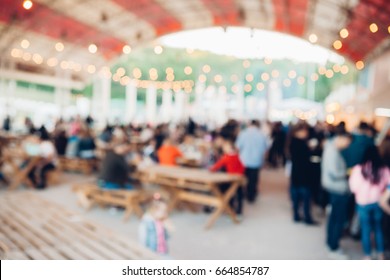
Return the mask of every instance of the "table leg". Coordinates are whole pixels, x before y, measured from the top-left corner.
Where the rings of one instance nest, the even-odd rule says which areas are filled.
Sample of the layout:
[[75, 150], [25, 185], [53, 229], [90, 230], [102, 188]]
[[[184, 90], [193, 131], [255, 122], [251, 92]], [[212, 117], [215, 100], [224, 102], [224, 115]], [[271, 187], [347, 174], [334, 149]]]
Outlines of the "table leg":
[[206, 224], [205, 228], [208, 229], [212, 227], [212, 226], [216, 221], [219, 217], [221, 215], [226, 211], [231, 218], [235, 223], [239, 223], [239, 222], [236, 217], [234, 210], [230, 207], [229, 203], [230, 199], [234, 196], [236, 192], [238, 187], [240, 187], [239, 183], [235, 182], [234, 182], [226, 192], [225, 194], [221, 194], [217, 186], [213, 186], [212, 190], [213, 190], [214, 195], [215, 193], [217, 197], [220, 201], [220, 204], [212, 214], [207, 223]]
[[28, 175], [28, 174], [34, 167], [37, 164], [38, 160], [39, 159], [31, 159], [27, 166], [26, 167], [15, 174], [15, 179], [14, 179], [9, 187], [9, 190], [13, 190], [17, 188], [26, 178]]

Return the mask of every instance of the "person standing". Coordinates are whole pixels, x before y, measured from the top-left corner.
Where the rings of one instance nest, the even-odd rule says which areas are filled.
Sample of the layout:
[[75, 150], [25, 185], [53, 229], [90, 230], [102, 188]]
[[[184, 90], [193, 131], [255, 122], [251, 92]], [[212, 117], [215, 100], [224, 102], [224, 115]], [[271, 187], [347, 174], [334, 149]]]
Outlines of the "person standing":
[[328, 191], [331, 207], [331, 211], [328, 219], [327, 232], [327, 244], [330, 251], [328, 256], [333, 259], [347, 259], [347, 256], [340, 250], [339, 245], [342, 234], [347, 218], [348, 204], [350, 195], [347, 177], [347, 167], [344, 159], [341, 154], [341, 151], [349, 146], [351, 142], [351, 136], [345, 132], [341, 132], [332, 139], [327, 141], [323, 152], [321, 181], [324, 188]]
[[293, 218], [295, 222], [301, 221], [299, 210], [301, 202], [303, 202], [304, 218], [305, 223], [309, 225], [316, 225], [312, 218], [311, 211], [311, 203], [312, 191], [310, 182], [310, 178], [307, 173], [310, 167], [310, 150], [308, 144], [308, 140], [309, 132], [307, 126], [303, 124], [304, 125], [298, 125], [294, 130], [289, 149], [292, 165], [290, 181], [291, 181], [290, 192], [293, 205]]
[[247, 199], [250, 203], [254, 203], [256, 199], [258, 191], [258, 184], [261, 168], [264, 162], [264, 157], [267, 150], [267, 139], [265, 135], [260, 131], [260, 123], [256, 120], [252, 120], [249, 126], [244, 130], [240, 132], [236, 141], [236, 147], [238, 148], [241, 161], [245, 167], [245, 173], [247, 180], [247, 185], [246, 192]]
[[349, 179], [350, 189], [355, 194], [357, 206], [357, 210], [360, 222], [362, 237], [362, 243], [365, 256], [365, 259], [371, 259], [371, 234], [374, 233], [377, 252], [379, 259], [384, 259], [384, 239], [381, 225], [382, 221], [383, 213], [379, 205], [379, 202], [383, 192], [390, 183], [390, 171], [385, 165], [376, 146], [372, 146], [365, 151], [362, 163], [353, 168]]

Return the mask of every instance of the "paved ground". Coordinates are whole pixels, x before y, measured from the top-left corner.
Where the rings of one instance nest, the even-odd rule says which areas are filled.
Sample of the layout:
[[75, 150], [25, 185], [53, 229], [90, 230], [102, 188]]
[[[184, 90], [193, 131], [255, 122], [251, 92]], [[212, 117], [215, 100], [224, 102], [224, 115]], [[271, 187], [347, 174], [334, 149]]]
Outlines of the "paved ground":
[[[254, 205], [246, 205], [244, 212], [244, 221], [238, 225], [233, 224], [227, 217], [220, 218], [212, 229], [204, 230], [203, 226], [208, 216], [203, 213], [192, 213], [188, 211], [174, 212], [171, 217], [175, 230], [170, 240], [170, 256], [175, 259], [306, 259], [327, 259], [327, 252], [324, 244], [325, 236], [325, 221], [318, 211], [314, 211], [315, 218], [321, 222], [320, 226], [310, 227], [303, 224], [296, 224], [291, 221], [290, 204], [287, 191], [287, 180], [282, 171], [266, 170], [262, 174], [262, 179], [260, 187], [261, 193], [259, 201]], [[72, 210], [83, 213], [87, 218], [100, 223], [131, 238], [137, 239], [137, 232], [139, 221], [133, 217], [130, 221], [123, 223], [122, 218], [123, 212], [112, 209], [106, 209], [94, 208], [88, 212], [83, 211], [77, 204], [75, 194], [71, 192], [71, 182], [77, 182], [93, 179], [84, 176], [68, 174], [63, 177], [64, 184], [37, 192], [41, 196], [61, 204]], [[354, 259], [362, 259], [360, 244], [346, 238], [342, 244], [348, 254]]]

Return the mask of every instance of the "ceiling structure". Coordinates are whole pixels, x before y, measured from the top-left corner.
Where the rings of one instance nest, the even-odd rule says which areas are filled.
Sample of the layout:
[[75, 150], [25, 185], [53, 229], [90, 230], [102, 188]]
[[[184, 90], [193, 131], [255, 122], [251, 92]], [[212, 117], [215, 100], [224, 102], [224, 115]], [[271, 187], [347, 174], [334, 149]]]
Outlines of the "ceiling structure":
[[183, 30], [215, 26], [242, 26], [282, 32], [306, 39], [310, 38], [312, 42], [336, 51], [354, 62], [367, 60], [383, 52], [390, 47], [390, 4], [388, 0], [131, 0], [32, 0], [33, 6], [28, 10], [23, 7], [24, 0], [0, 0], [0, 51], [1, 67], [6, 68], [10, 65], [19, 70], [40, 73], [53, 74], [62, 69], [68, 69], [72, 78], [81, 80], [130, 50], [128, 46], [135, 47], [140, 46], [162, 35]]

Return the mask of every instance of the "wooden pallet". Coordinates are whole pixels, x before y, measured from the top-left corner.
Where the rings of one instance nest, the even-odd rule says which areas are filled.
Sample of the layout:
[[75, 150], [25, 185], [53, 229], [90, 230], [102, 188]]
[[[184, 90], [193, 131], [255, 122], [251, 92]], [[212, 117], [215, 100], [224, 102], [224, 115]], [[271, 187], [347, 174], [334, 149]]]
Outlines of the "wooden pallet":
[[92, 183], [75, 184], [72, 189], [78, 195], [79, 204], [88, 210], [94, 205], [105, 206], [116, 206], [125, 208], [124, 221], [128, 220], [133, 213], [140, 218], [143, 214], [141, 204], [148, 200], [152, 197], [152, 193], [148, 192], [144, 190], [105, 190]]
[[31, 191], [6, 193], [0, 197], [0, 253], [5, 254], [5, 258], [22, 260], [35, 259], [54, 259], [58, 260], [67, 259], [79, 260], [88, 259], [112, 259], [116, 260], [139, 259], [158, 259], [156, 255], [129, 239], [116, 234], [104, 227], [84, 219], [81, 215], [73, 213], [56, 204], [43, 200]]
[[97, 161], [94, 159], [85, 159], [75, 158], [63, 157], [59, 157], [58, 162], [59, 162], [59, 166], [63, 171], [80, 172], [87, 175], [91, 174], [93, 171], [97, 166]]

